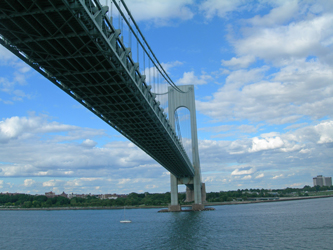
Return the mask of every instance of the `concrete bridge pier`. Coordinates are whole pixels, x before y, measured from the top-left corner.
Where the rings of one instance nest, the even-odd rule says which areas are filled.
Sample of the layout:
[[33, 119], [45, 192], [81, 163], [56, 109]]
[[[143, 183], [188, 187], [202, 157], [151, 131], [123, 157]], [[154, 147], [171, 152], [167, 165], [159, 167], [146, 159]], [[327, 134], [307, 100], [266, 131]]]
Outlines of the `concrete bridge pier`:
[[[187, 185], [186, 190], [186, 198], [185, 202], [193, 202], [194, 200], [194, 187], [189, 185]], [[201, 183], [201, 199], [202, 203], [206, 202], [206, 196], [205, 183]]]
[[186, 184], [186, 202], [195, 202], [192, 206], [192, 210], [195, 211], [200, 211], [204, 209], [204, 204], [203, 204], [206, 200], [206, 196], [205, 183], [200, 183], [199, 185], [195, 185], [193, 184], [193, 180], [191, 177], [190, 181], [186, 182], [186, 177], [184, 183], [184, 178], [178, 179], [174, 176], [175, 175], [170, 174], [171, 189], [171, 203], [169, 206], [168, 210], [171, 212], [181, 211], [181, 207], [179, 203], [178, 202], [178, 184]]
[[178, 181], [176, 177], [172, 174], [170, 172], [170, 176], [171, 192], [171, 203], [168, 208], [169, 211], [172, 212], [176, 212], [181, 210], [181, 207], [179, 203], [178, 202]]

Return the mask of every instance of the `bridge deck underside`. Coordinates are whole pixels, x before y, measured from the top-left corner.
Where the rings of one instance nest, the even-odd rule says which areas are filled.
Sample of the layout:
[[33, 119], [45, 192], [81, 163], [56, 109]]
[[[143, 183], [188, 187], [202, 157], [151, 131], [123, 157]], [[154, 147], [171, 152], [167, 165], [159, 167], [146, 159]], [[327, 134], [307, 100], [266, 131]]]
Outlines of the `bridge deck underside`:
[[84, 25], [83, 21], [78, 18], [67, 3], [72, 1], [52, 0], [9, 0], [0, 2], [0, 33], [8, 43], [4, 45], [12, 51], [19, 51], [25, 55], [20, 57], [34, 68], [47, 72], [47, 78], [94, 112], [145, 151], [164, 167], [176, 176], [193, 176], [193, 170], [188, 167], [177, 147], [154, 110], [140, 90], [135, 82], [129, 80], [126, 71], [112, 50], [102, 48], [93, 34], [87, 29], [88, 23]]

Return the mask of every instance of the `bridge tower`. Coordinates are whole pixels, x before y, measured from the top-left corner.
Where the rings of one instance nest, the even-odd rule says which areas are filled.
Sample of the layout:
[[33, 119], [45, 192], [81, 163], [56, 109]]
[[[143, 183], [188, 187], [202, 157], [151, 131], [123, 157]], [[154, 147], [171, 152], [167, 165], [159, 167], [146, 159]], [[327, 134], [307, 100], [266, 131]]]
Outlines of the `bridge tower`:
[[179, 108], [183, 107], [188, 109], [190, 113], [191, 130], [192, 148], [192, 162], [194, 169], [195, 173], [194, 177], [177, 177], [170, 173], [171, 193], [171, 203], [169, 207], [169, 211], [180, 211], [181, 209], [180, 205], [178, 202], [178, 184], [184, 184], [187, 186], [186, 191], [186, 201], [190, 202], [193, 201], [192, 210], [197, 211], [203, 210], [204, 208], [203, 202], [205, 201], [206, 197], [205, 184], [201, 182], [201, 173], [199, 156], [198, 143], [197, 133], [196, 112], [195, 104], [194, 85], [181, 85], [183, 86], [178, 86], [184, 93], [179, 92], [169, 86], [168, 93], [168, 109], [170, 123], [175, 131], [175, 111]]

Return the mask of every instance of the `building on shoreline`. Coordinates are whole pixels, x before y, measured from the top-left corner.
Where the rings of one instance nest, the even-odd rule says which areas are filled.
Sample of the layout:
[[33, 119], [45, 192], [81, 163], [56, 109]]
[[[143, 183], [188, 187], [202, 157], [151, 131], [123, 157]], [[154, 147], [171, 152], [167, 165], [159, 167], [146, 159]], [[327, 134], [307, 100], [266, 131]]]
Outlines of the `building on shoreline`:
[[26, 193], [8, 193], [10, 192], [3, 193], [1, 192], [0, 194], [3, 195], [15, 196], [16, 195], [23, 195]]
[[54, 198], [56, 196], [54, 192], [50, 191], [51, 192], [45, 192], [45, 196], [49, 198]]
[[325, 177], [322, 175], [317, 175], [317, 177], [314, 177], [313, 180], [313, 185], [315, 186], [319, 185], [320, 187], [325, 186], [332, 186], [332, 177]]
[[103, 194], [98, 198], [103, 199], [117, 199], [118, 197], [118, 195], [116, 194]]

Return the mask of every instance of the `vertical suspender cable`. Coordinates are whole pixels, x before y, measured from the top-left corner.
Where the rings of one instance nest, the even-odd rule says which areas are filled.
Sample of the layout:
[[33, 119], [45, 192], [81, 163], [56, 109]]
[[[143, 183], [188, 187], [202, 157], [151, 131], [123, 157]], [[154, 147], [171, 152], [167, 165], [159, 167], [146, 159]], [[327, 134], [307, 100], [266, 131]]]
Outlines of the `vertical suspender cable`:
[[[121, 15], [119, 11], [119, 17], [118, 22], [119, 20], [118, 25], [118, 29], [122, 28], [121, 27]], [[120, 5], [120, 0], [119, 2], [119, 7]], [[121, 32], [122, 32], [122, 31], [121, 30]]]
[[[132, 47], [131, 34], [131, 29], [129, 29], [129, 47], [131, 48]], [[130, 20], [131, 20], [129, 16], [129, 22], [130, 24]]]
[[[139, 44], [137, 39], [137, 63], [139, 63]], [[140, 69], [139, 70], [140, 72]]]

